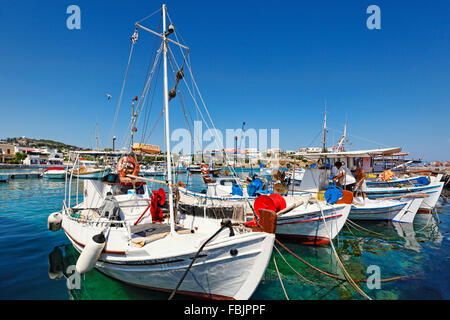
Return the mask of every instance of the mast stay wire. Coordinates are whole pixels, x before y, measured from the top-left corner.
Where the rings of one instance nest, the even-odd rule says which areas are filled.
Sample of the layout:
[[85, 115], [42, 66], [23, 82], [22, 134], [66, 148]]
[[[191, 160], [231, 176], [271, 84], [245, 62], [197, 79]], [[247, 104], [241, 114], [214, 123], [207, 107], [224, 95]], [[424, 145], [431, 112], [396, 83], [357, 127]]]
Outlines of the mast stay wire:
[[[147, 104], [145, 107], [146, 113], [145, 111], [144, 122], [144, 128], [143, 132], [141, 136], [141, 141], [142, 141], [145, 135], [145, 133], [147, 129], [148, 119], [151, 112], [152, 107], [153, 97], [151, 101], [147, 99]], [[157, 53], [153, 52], [156, 47], [158, 42], [158, 38], [155, 37], [154, 45], [153, 46], [153, 50], [147, 66], [147, 69], [145, 78], [147, 78], [149, 74], [149, 70], [151, 65], [151, 61], [154, 61], [154, 57]], [[161, 14], [157, 30], [161, 29], [162, 20], [162, 16]], [[160, 63], [156, 77], [156, 79], [158, 79], [160, 68]], [[153, 94], [154, 95], [156, 89], [156, 85], [155, 83], [155, 88]], [[144, 20], [145, 20], [145, 18], [141, 20], [138, 23]]]
[[[194, 86], [198, 94], [204, 108], [207, 114], [214, 131], [212, 131], [210, 127], [204, 117], [202, 112], [199, 107], [197, 101], [193, 95], [186, 81], [185, 77], [183, 77], [183, 81], [188, 89], [188, 91], [193, 99], [195, 105], [201, 116], [203, 121], [209, 130], [216, 133], [218, 129], [216, 129], [213, 121], [202, 96], [197, 85], [192, 72], [191, 67], [188, 60], [186, 60], [186, 65], [189, 71], [190, 76]], [[254, 216], [257, 221], [259, 221], [259, 217], [256, 213], [247, 196], [245, 199], [251, 209]], [[223, 142], [219, 135], [215, 135], [216, 139], [214, 140], [219, 150], [225, 148], [224, 147], [221, 148], [217, 140], [219, 140], [223, 147], [223, 143]], [[174, 58], [175, 64], [178, 70], [179, 67], [170, 46], [168, 46], [169, 51]], [[245, 194], [242, 186], [240, 182], [237, 184], [241, 191]], [[238, 176], [236, 172], [231, 166], [231, 171], [233, 172], [234, 176]], [[225, 158], [227, 158], [226, 155], [225, 153]], [[175, 35], [177, 38], [176, 32]]]
[[123, 96], [124, 89], [131, 61], [133, 50], [135, 43], [133, 40], [132, 43], [129, 56], [127, 65], [125, 73], [124, 78], [122, 85], [121, 91], [118, 102], [118, 105], [117, 105], [115, 114], [112, 127], [110, 133], [110, 140], [111, 140], [114, 133], [115, 128], [122, 100]]

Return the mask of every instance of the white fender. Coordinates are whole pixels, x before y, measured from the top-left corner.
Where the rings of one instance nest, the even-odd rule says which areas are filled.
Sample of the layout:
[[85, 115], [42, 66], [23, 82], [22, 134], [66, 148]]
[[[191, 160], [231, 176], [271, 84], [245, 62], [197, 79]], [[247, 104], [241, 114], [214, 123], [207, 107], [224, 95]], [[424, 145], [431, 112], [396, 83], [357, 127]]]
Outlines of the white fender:
[[84, 248], [76, 263], [76, 271], [81, 274], [87, 273], [89, 271], [94, 268], [96, 263], [100, 256], [106, 244], [106, 240], [102, 232], [101, 234], [94, 235], [88, 242]]
[[48, 221], [47, 225], [49, 230], [52, 231], [57, 231], [61, 228], [62, 220], [62, 214], [59, 212], [54, 212], [48, 216]]

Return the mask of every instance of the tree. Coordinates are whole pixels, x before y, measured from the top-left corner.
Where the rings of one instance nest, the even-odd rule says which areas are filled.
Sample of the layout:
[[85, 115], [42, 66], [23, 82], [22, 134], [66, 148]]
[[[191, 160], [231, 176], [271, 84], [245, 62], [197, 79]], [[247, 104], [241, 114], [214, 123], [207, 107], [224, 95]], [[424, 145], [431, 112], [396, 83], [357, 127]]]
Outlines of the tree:
[[25, 159], [27, 158], [27, 154], [26, 153], [16, 152], [15, 156], [14, 157], [14, 162], [16, 163], [20, 163]]

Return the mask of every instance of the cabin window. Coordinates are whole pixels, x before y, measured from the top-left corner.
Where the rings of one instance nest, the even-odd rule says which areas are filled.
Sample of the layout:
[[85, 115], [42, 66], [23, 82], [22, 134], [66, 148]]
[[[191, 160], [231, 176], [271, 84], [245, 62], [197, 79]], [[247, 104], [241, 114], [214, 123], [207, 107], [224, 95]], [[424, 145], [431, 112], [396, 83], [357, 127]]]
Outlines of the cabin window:
[[221, 179], [220, 184], [224, 186], [228, 185], [232, 185], [236, 183], [236, 181], [232, 179], [227, 179], [229, 180], [222, 180]]

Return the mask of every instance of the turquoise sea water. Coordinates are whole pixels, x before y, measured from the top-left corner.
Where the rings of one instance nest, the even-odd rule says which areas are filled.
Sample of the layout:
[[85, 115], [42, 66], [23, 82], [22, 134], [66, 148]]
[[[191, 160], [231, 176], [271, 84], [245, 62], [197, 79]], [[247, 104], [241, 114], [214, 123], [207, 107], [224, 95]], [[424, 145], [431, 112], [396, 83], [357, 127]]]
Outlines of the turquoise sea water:
[[[94, 270], [81, 277], [80, 289], [68, 289], [66, 278], [60, 271], [65, 271], [67, 276], [71, 275], [66, 268], [76, 264], [77, 254], [62, 231], [54, 232], [47, 231], [47, 217], [52, 212], [60, 210], [64, 196], [64, 182], [41, 179], [20, 179], [0, 184], [0, 250], [2, 254], [0, 262], [0, 299], [167, 299], [168, 294], [131, 287], [110, 279]], [[450, 205], [443, 203], [436, 217], [420, 214], [413, 224], [396, 224], [383, 222], [357, 223], [361, 226], [377, 234], [345, 227], [334, 244], [345, 267], [353, 279], [365, 279], [372, 274], [368, 268], [379, 268], [381, 279], [408, 275], [413, 277], [387, 282], [382, 282], [379, 289], [369, 289], [364, 281], [360, 283], [361, 288], [373, 299], [450, 299]], [[289, 299], [364, 299], [348, 283], [332, 279], [310, 268], [277, 245], [283, 257], [275, 250], [273, 255]], [[329, 246], [314, 247], [282, 242], [294, 253], [316, 267], [327, 272], [342, 275]], [[264, 277], [251, 299], [276, 300], [286, 299], [272, 259]], [[199, 176], [192, 175], [190, 179], [200, 188]], [[186, 182], [187, 177], [183, 176], [180, 180]], [[75, 197], [75, 181], [72, 188]], [[60, 275], [59, 279], [49, 278]]]

